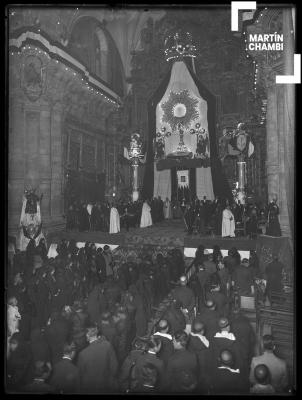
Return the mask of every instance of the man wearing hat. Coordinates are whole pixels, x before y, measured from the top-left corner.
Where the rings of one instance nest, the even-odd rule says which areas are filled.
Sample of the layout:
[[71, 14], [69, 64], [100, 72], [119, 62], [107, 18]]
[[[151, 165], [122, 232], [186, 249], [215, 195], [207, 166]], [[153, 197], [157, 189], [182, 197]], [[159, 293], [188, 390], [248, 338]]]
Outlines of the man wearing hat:
[[221, 317], [218, 321], [219, 330], [214, 336], [212, 340], [212, 349], [214, 358], [217, 360], [221, 351], [223, 350], [227, 350], [231, 351], [234, 357], [234, 365], [239, 368], [243, 371], [247, 371], [249, 366], [246, 355], [243, 348], [241, 343], [239, 341], [231, 331], [229, 319], [225, 317]]
[[163, 318], [167, 321], [169, 325], [171, 330], [171, 334], [173, 334], [178, 331], [183, 330], [186, 328], [186, 320], [184, 315], [182, 311], [181, 310], [181, 304], [179, 300], [173, 299], [172, 303], [171, 303], [170, 307], [167, 308], [162, 318]]
[[281, 292], [283, 288], [282, 283], [282, 272], [285, 267], [279, 260], [278, 252], [276, 251], [275, 251], [272, 256], [273, 260], [266, 266], [265, 272], [265, 276], [267, 281], [266, 288], [266, 292], [268, 296], [269, 300], [270, 299], [272, 290], [273, 291], [277, 292]]
[[206, 270], [209, 274], [212, 274], [216, 272], [217, 271], [215, 262], [213, 261], [214, 259], [213, 254], [208, 252], [208, 251], [206, 248], [203, 254], [208, 255], [208, 259], [203, 262], [203, 264]]
[[208, 280], [210, 276], [210, 273], [208, 272], [203, 264], [199, 264], [198, 266], [198, 270], [197, 277], [200, 285], [201, 291], [199, 296], [199, 300], [203, 303], [205, 298], [206, 287]]
[[164, 384], [164, 362], [157, 357], [161, 347], [161, 338], [152, 336], [147, 340], [147, 351], [142, 353], [136, 360], [135, 364], [133, 368], [132, 375], [133, 379], [130, 385], [130, 392], [145, 392], [161, 390]]
[[256, 382], [250, 390], [250, 393], [257, 394], [272, 394], [276, 392], [271, 384], [270, 372], [268, 368], [265, 364], [260, 364], [258, 365], [257, 365], [254, 371], [254, 375]]
[[227, 255], [224, 259], [225, 265], [228, 270], [230, 274], [232, 274], [234, 270], [240, 263], [241, 258], [240, 254], [235, 247], [233, 247], [229, 250], [228, 251], [228, 257]]
[[76, 352], [76, 345], [72, 342], [70, 343], [65, 343], [64, 346], [62, 359], [55, 364], [54, 365], [50, 380], [50, 385], [55, 388], [55, 391], [62, 394], [78, 393], [79, 375], [79, 371], [77, 367], [73, 362]]
[[101, 315], [97, 323], [97, 325], [103, 336], [110, 342], [114, 349], [117, 349], [117, 334], [114, 322], [113, 322], [111, 313], [107, 311], [106, 311], [101, 314]]
[[234, 354], [228, 349], [223, 348], [218, 355], [218, 362], [217, 366], [214, 370], [211, 375], [210, 384], [210, 394], [245, 394], [249, 393], [249, 382], [246, 375], [240, 369], [235, 366]]
[[203, 304], [203, 306], [200, 311], [196, 318], [197, 319], [205, 324], [205, 335], [209, 341], [210, 340], [211, 340], [213, 336], [214, 336], [218, 329], [218, 320], [220, 316], [216, 309], [216, 305], [214, 301], [211, 299], [207, 299]]
[[79, 376], [80, 392], [83, 393], [96, 393], [95, 394], [113, 390], [115, 386], [114, 384], [118, 367], [118, 364], [114, 350], [109, 342], [102, 336], [100, 334], [97, 327], [88, 327], [86, 335], [89, 345], [79, 353], [77, 365], [79, 372]]
[[182, 306], [182, 309], [186, 318], [187, 323], [191, 320], [192, 320], [194, 314], [195, 300], [195, 296], [193, 290], [188, 287], [187, 284], [188, 282], [186, 276], [184, 276], [184, 275], [180, 277], [180, 286], [175, 289], [174, 288], [173, 294], [174, 298], [180, 302]]
[[166, 363], [169, 358], [173, 353], [174, 352], [173, 341], [172, 335], [169, 332], [169, 325], [167, 320], [163, 319], [161, 319], [158, 323], [158, 330], [154, 333], [153, 337], [159, 337], [161, 341], [161, 348], [158, 354], [158, 357]]
[[206, 294], [206, 299], [211, 299], [215, 302], [216, 306], [216, 308], [220, 316], [227, 316], [229, 312], [229, 301], [227, 297], [221, 290], [221, 286], [219, 277], [217, 274], [213, 274], [210, 279], [209, 282], [209, 290]]
[[211, 361], [211, 354], [210, 343], [205, 335], [205, 324], [197, 319], [195, 319], [192, 324], [192, 329], [189, 335], [188, 345], [187, 349], [193, 353], [197, 355], [199, 368], [199, 375], [200, 389], [202, 393], [206, 392], [207, 384], [209, 378], [208, 374], [209, 364]]
[[180, 378], [182, 373], [185, 372], [192, 377], [192, 381], [197, 381], [198, 367], [198, 363], [197, 356], [191, 352], [187, 350], [188, 339], [188, 335], [184, 331], [176, 332], [173, 338], [173, 343], [175, 351], [168, 360], [167, 364], [165, 386], [167, 391], [170, 392], [187, 391], [182, 387], [182, 383]]
[[248, 318], [241, 312], [240, 308], [233, 308], [232, 312], [232, 316], [230, 318], [231, 330], [237, 339], [242, 343], [247, 355], [248, 363], [250, 363], [253, 354], [256, 341], [256, 336], [253, 328]]
[[263, 354], [257, 356], [252, 359], [250, 370], [250, 383], [255, 384], [256, 382], [254, 373], [255, 369], [258, 365], [265, 364], [269, 368], [271, 376], [271, 383], [277, 393], [284, 393], [288, 385], [288, 375], [287, 366], [285, 360], [281, 359], [274, 354], [275, 346], [273, 337], [270, 335], [263, 335]]
[[147, 351], [147, 338], [143, 337], [138, 337], [134, 339], [132, 345], [132, 349], [123, 362], [121, 366], [118, 379], [119, 383], [119, 389], [124, 392], [130, 389], [131, 381], [132, 371], [138, 359], [141, 355]]
[[232, 275], [232, 285], [238, 288], [238, 291], [241, 296], [249, 296], [253, 294], [254, 294], [254, 288], [253, 275], [252, 271], [249, 267], [249, 260], [246, 258], [244, 258], [239, 266], [236, 267]]

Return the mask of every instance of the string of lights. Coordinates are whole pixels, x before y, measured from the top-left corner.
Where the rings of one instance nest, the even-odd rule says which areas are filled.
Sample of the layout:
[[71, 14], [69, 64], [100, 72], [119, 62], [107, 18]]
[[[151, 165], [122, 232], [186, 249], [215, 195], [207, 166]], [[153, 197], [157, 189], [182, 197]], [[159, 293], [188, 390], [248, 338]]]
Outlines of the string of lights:
[[[253, 62], [254, 77], [253, 78], [253, 92], [256, 99], [257, 93], [257, 87], [259, 80], [259, 64], [254, 58]], [[264, 124], [266, 117], [267, 101], [266, 99], [262, 99], [261, 113], [260, 120], [260, 124]], [[253, 58], [249, 53], [248, 45], [247, 32], [243, 31], [245, 46], [246, 58], [251, 59], [253, 59]], [[261, 21], [263, 17], [264, 13], [263, 12], [268, 9], [267, 8], [266, 6], [263, 11], [261, 11], [255, 22], [255, 24], [259, 24]]]
[[57, 64], [63, 65], [65, 71], [71, 73], [74, 77], [78, 77], [81, 83], [83, 83], [84, 87], [92, 93], [102, 97], [108, 102], [119, 108], [120, 106], [119, 102], [113, 100], [106, 95], [103, 90], [98, 87], [99, 83], [96, 78], [90, 76], [89, 72], [85, 72], [85, 77], [83, 77], [83, 72], [76, 71], [76, 67], [71, 66], [71, 62], [65, 63], [61, 56], [59, 61], [56, 57], [51, 57], [48, 51], [43, 50], [36, 45], [24, 44], [18, 48], [15, 43], [9, 47], [14, 48], [10, 52], [10, 56], [24, 56], [24, 54], [28, 53], [32, 54], [35, 53], [45, 57], [49, 60], [53, 60]]

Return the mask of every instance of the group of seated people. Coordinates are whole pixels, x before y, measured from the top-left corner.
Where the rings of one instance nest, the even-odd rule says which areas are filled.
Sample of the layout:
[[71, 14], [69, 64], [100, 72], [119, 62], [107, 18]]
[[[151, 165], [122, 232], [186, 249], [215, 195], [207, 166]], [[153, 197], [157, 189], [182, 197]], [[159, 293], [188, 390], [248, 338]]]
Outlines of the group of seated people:
[[[109, 247], [98, 248], [92, 243], [86, 243], [84, 248], [78, 249], [75, 242], [62, 240], [57, 249], [58, 257], [48, 260], [46, 253], [32, 247], [27, 252], [17, 252], [9, 268], [7, 302], [7, 350], [6, 387], [8, 392], [35, 393], [141, 393], [150, 392], [160, 393], [183, 392], [210, 394], [239, 393], [260, 393], [284, 392], [288, 386], [285, 361], [275, 356], [273, 338], [263, 337], [264, 355], [255, 358], [255, 335], [250, 323], [233, 301], [231, 288], [236, 287], [240, 293], [253, 293], [253, 277], [260, 274], [257, 256], [253, 253], [249, 259], [242, 260], [235, 248], [224, 259], [217, 245], [209, 256], [203, 246], [199, 247], [192, 265], [197, 271], [189, 281], [182, 252], [178, 249], [170, 250], [166, 257], [159, 253], [155, 259], [146, 254], [135, 262], [116, 262]], [[154, 320], [154, 311], [159, 309], [162, 300], [167, 306], [163, 309], [159, 320]]]

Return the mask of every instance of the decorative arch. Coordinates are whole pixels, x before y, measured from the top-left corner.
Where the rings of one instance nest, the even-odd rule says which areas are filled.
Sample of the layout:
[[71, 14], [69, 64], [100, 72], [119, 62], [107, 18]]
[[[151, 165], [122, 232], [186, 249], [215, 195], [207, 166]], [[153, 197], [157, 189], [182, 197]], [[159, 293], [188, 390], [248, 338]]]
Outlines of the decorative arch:
[[118, 50], [114, 41], [109, 33], [101, 23], [97, 19], [90, 16], [82, 16], [76, 21], [74, 23], [71, 30], [68, 47], [73, 56], [79, 59], [86, 67], [89, 71], [108, 84], [118, 95], [122, 97], [124, 92], [124, 75], [122, 62]]

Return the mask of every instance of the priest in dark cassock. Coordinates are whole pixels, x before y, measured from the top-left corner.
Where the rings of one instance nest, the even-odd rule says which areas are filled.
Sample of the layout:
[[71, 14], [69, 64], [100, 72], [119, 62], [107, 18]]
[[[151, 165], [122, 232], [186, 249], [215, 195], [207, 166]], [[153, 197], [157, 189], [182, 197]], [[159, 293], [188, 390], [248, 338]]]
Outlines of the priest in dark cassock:
[[221, 235], [222, 225], [222, 216], [223, 208], [221, 203], [217, 196], [216, 197], [212, 206], [212, 213], [214, 216], [214, 227], [215, 235]]
[[198, 229], [200, 235], [205, 235], [205, 229], [207, 221], [207, 215], [208, 217], [207, 210], [207, 204], [202, 201], [201, 200], [199, 207], [198, 213], [199, 225], [198, 224], [199, 229], [199, 231]]
[[279, 214], [279, 208], [276, 202], [278, 197], [274, 196], [269, 204], [267, 208], [268, 224], [267, 230], [266, 231], [266, 235], [277, 237], [281, 237], [281, 230], [278, 216]]
[[186, 207], [184, 214], [184, 219], [186, 226], [188, 234], [189, 235], [191, 235], [193, 232], [193, 226], [195, 218], [194, 206], [192, 205], [187, 204]]

